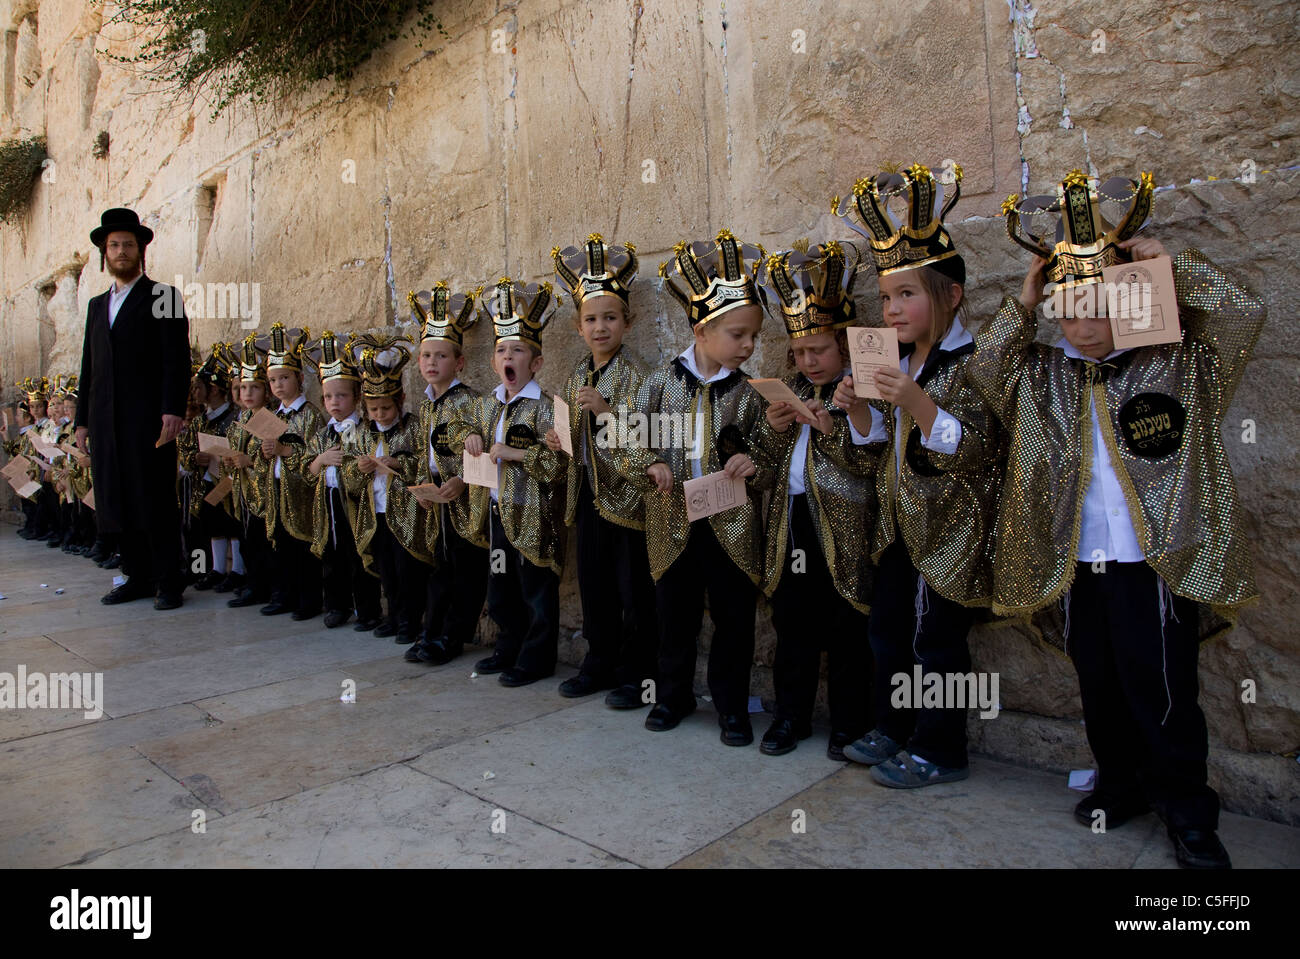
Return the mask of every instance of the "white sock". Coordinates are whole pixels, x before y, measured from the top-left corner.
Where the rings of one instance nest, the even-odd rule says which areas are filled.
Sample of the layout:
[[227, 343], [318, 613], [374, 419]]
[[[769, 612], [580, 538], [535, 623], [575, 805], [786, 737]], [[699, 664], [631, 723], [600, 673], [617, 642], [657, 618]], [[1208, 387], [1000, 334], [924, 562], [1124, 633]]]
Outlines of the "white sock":
[[240, 575], [246, 575], [246, 570], [242, 557], [241, 546], [239, 539], [230, 539], [230, 546], [232, 561], [232, 569], [235, 574]]
[[225, 575], [228, 569], [227, 564], [227, 547], [229, 540], [224, 538], [218, 539], [213, 537], [211, 544], [214, 571], [219, 574]]
[[913, 751], [910, 755], [913, 761], [919, 764], [929, 762], [925, 758], [914, 752]]

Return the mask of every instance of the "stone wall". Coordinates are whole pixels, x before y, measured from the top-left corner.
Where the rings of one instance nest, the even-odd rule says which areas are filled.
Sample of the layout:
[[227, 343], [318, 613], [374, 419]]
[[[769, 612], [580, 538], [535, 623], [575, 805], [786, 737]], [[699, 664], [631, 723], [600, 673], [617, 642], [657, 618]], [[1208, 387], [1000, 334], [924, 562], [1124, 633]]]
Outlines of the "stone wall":
[[[76, 369], [86, 301], [109, 285], [86, 235], [106, 206], [132, 205], [157, 233], [147, 268], [165, 282], [257, 285], [258, 322], [350, 330], [405, 320], [405, 292], [448, 278], [455, 290], [508, 275], [549, 279], [547, 252], [596, 232], [636, 243], [643, 260], [630, 345], [653, 362], [681, 350], [687, 327], [653, 276], [675, 241], [710, 236], [722, 226], [773, 249], [796, 239], [849, 236], [829, 215], [829, 199], [888, 160], [964, 167], [963, 197], [950, 222], [971, 270], [970, 302], [978, 317], [1018, 287], [1027, 257], [1007, 240], [997, 207], [1009, 192], [1044, 192], [1074, 165], [1108, 176], [1152, 170], [1160, 187], [1151, 232], [1174, 250], [1194, 244], [1265, 296], [1271, 318], [1224, 429], [1251, 530], [1262, 597], [1235, 632], [1202, 652], [1202, 702], [1211, 725], [1213, 778], [1229, 809], [1300, 823], [1300, 615], [1296, 383], [1299, 61], [1295, 5], [1282, 0], [1233, 4], [998, 0], [914, 3], [891, 0], [600, 3], [530, 0], [508, 5], [454, 0], [437, 5], [447, 36], [387, 45], [344, 92], [325, 85], [260, 112], [238, 106], [211, 122], [206, 104], [175, 100], [109, 57], [133, 53], [133, 37], [109, 22], [114, 5], [70, 0], [0, 0], [0, 137], [45, 133], [52, 158], [22, 224], [0, 228], [0, 370], [9, 402], [15, 378]], [[978, 630], [973, 642], [978, 667], [1000, 671], [1004, 711], [996, 721], [972, 720], [972, 741], [986, 753], [1052, 769], [1090, 766], [1071, 666], [1016, 629]], [[553, 390], [581, 352], [568, 311], [550, 329], [542, 385]], [[242, 335], [235, 309], [192, 319], [201, 343]], [[785, 361], [781, 328], [769, 320], [754, 371], [778, 375]], [[468, 379], [490, 387], [489, 333], [472, 333]], [[762, 615], [755, 689], [769, 698], [772, 634]], [[563, 584], [566, 633], [581, 626], [571, 572]], [[879, 316], [869, 283], [860, 285], [866, 316]], [[107, 158], [91, 155], [99, 132], [111, 135]], [[1255, 683], [1256, 702], [1242, 703], [1243, 681]], [[565, 639], [568, 659], [580, 656], [581, 640]]]

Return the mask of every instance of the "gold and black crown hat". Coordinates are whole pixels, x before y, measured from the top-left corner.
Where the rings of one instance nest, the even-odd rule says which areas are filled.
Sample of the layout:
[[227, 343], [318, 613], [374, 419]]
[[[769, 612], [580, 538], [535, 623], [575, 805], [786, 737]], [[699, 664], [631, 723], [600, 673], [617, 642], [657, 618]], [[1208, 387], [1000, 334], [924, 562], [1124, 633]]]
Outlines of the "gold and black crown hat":
[[[901, 171], [885, 170], [875, 176], [857, 180], [853, 188], [853, 202], [848, 209], [840, 211], [840, 197], [832, 197], [831, 213], [845, 219], [847, 225], [867, 240], [879, 276], [929, 265], [959, 283], [965, 284], [966, 272], [964, 260], [957, 251], [943, 221], [960, 198], [961, 168], [954, 164], [950, 196], [946, 196], [944, 186], [923, 164], [916, 163]], [[860, 225], [847, 216], [855, 211]]]
[[302, 356], [304, 361], [317, 375], [322, 385], [327, 381], [340, 380], [361, 383], [361, 374], [348, 343], [341, 342], [333, 331], [327, 330], [322, 333], [320, 340], [304, 349]]
[[591, 233], [582, 247], [571, 246], [562, 250], [557, 246], [550, 251], [555, 264], [557, 277], [569, 291], [578, 311], [587, 300], [602, 296], [616, 296], [626, 307], [629, 303], [630, 287], [638, 272], [638, 262], [634, 247], [630, 242], [619, 245], [607, 245], [600, 233]]
[[855, 318], [853, 286], [863, 258], [860, 250], [853, 243], [829, 241], [810, 250], [806, 240], [795, 244], [793, 249], [768, 255], [760, 268], [757, 282], [769, 313], [783, 321], [789, 337], [793, 339], [824, 332], [832, 332], [851, 325]]
[[59, 389], [59, 394], [65, 398], [71, 398], [75, 400], [79, 398], [79, 378], [77, 374], [68, 374], [63, 380], [61, 387]]
[[303, 373], [303, 354], [310, 337], [310, 330], [306, 327], [302, 328], [295, 339], [290, 342], [291, 332], [287, 331], [283, 323], [277, 321], [270, 328], [270, 344], [266, 351], [266, 363], [268, 371], [275, 369], [288, 369]]
[[205, 383], [228, 389], [230, 384], [232, 374], [229, 362], [229, 344], [219, 342], [212, 345], [209, 355], [204, 359], [194, 375]]
[[443, 340], [463, 349], [465, 334], [479, 321], [475, 306], [483, 291], [481, 287], [462, 293], [452, 294], [446, 281], [438, 281], [431, 290], [412, 291], [408, 293], [408, 302], [412, 311], [411, 320], [420, 325], [420, 340]]
[[50, 394], [50, 383], [47, 377], [28, 377], [15, 384], [23, 391], [29, 403], [42, 402], [47, 402]]
[[[1153, 174], [1149, 172], [1142, 173], [1138, 182], [1117, 176], [1099, 184], [1098, 178], [1087, 176], [1079, 169], [1074, 169], [1058, 184], [1055, 194], [1020, 198], [1013, 193], [1002, 205], [1010, 238], [1029, 251], [1048, 259], [1046, 279], [1065, 288], [1102, 281], [1102, 271], [1107, 267], [1130, 259], [1117, 245], [1138, 233], [1150, 215], [1154, 190]], [[1112, 226], [1102, 213], [1103, 201], [1125, 207], [1117, 225]]]
[[[660, 265], [658, 274], [664, 281], [669, 291], [685, 309], [692, 328], [710, 321], [739, 307], [751, 305], [761, 306], [754, 277], [766, 254], [761, 245], [749, 244], [738, 239], [725, 227], [713, 241], [680, 242], [674, 246], [674, 258]], [[678, 283], [669, 274], [670, 266], [675, 266], [677, 276], [684, 282]]]
[[402, 372], [411, 358], [411, 340], [404, 336], [388, 336], [372, 334], [353, 334], [345, 348], [357, 360], [363, 396], [376, 399], [395, 396], [403, 392]]
[[223, 357], [226, 362], [232, 379], [237, 383], [260, 383], [266, 387], [268, 380], [264, 350], [258, 346], [256, 334], [250, 333], [244, 340], [237, 351], [232, 344], [221, 344]]
[[503, 275], [479, 301], [479, 308], [492, 323], [494, 330], [494, 342], [517, 341], [528, 343], [540, 350], [542, 333], [562, 301], [550, 282], [523, 284]]
[[191, 372], [192, 376], [197, 374], [203, 363], [203, 355], [196, 338], [190, 345]]

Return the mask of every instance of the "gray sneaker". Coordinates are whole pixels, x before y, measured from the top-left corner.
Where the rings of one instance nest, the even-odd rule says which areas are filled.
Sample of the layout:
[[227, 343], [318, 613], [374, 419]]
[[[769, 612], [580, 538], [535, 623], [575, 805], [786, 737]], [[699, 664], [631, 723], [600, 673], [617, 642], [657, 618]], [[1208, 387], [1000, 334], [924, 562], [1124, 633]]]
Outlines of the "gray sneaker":
[[844, 757], [853, 762], [869, 766], [874, 766], [893, 758], [902, 747], [878, 729], [873, 729], [862, 738], [847, 745], [843, 748]]
[[874, 766], [871, 770], [871, 777], [879, 784], [893, 788], [918, 788], [940, 783], [959, 781], [969, 777], [969, 767], [953, 768], [943, 767], [931, 762], [920, 762], [905, 751], [901, 751], [889, 761]]

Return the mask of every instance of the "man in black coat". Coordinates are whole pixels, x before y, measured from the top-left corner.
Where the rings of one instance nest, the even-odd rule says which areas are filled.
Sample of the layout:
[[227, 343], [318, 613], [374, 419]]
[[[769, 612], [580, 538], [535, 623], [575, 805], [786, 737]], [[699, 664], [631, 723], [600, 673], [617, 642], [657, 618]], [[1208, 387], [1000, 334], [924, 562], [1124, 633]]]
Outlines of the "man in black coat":
[[101, 599], [110, 605], [156, 595], [155, 609], [171, 609], [182, 605], [184, 557], [176, 492], [178, 470], [175, 438], [182, 428], [191, 373], [187, 320], [179, 292], [169, 285], [154, 282], [144, 272], [145, 248], [154, 236], [133, 211], [119, 208], [106, 211], [90, 237], [115, 280], [113, 286], [88, 304], [81, 371], [81, 397], [76, 416], [76, 443], [84, 450], [89, 436], [97, 519], [101, 530], [121, 533], [122, 567], [128, 579]]

